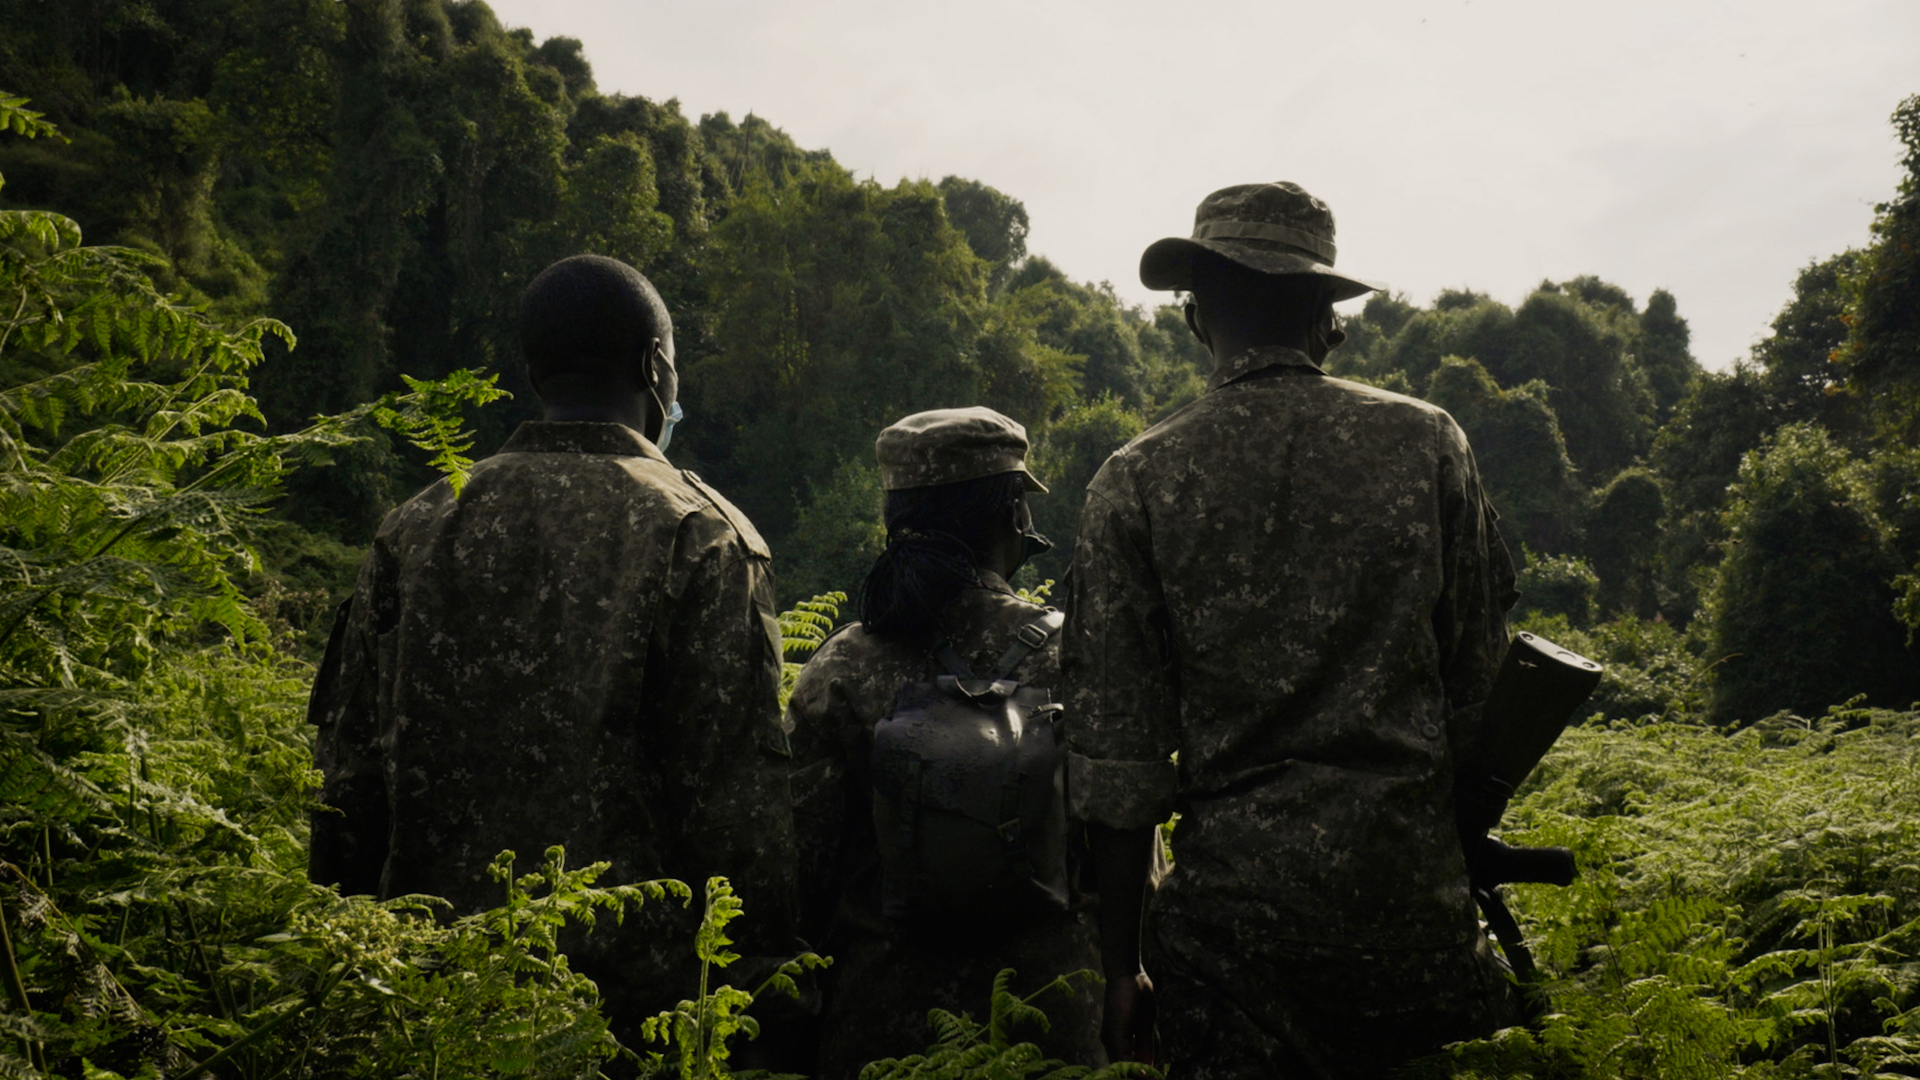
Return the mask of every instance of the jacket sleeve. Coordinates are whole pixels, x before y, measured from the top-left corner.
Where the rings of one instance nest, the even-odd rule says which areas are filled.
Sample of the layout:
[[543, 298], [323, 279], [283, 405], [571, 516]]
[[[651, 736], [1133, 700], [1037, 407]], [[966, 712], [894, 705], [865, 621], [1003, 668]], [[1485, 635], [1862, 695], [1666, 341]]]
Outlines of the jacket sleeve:
[[1450, 418], [1441, 413], [1440, 472], [1444, 533], [1442, 594], [1433, 614], [1435, 637], [1439, 646], [1442, 680], [1453, 716], [1451, 733], [1458, 761], [1479, 752], [1479, 707], [1489, 694], [1510, 641], [1506, 615], [1517, 599], [1515, 568], [1497, 526], [1498, 515], [1483, 489], [1472, 453], [1464, 434]]
[[843, 871], [847, 835], [862, 823], [852, 820], [856, 804], [864, 811], [868, 771], [863, 760], [864, 740], [858, 738], [860, 723], [851, 713], [840, 675], [849, 674], [841, 646], [844, 638], [838, 635], [824, 644], [801, 670], [787, 705], [786, 724], [793, 750], [791, 780], [799, 871], [801, 933], [810, 940], [824, 940], [845, 882]]
[[1082, 513], [1069, 585], [1068, 620], [1062, 646], [1062, 676], [1067, 692], [1068, 789], [1071, 812], [1081, 821], [1122, 829], [1160, 824], [1171, 815], [1177, 775], [1171, 757], [1179, 744], [1177, 667], [1170, 640], [1166, 607], [1152, 559], [1151, 540], [1144, 511], [1126, 486], [1115, 457], [1095, 478]]
[[745, 902], [745, 918], [737, 926], [745, 940], [759, 941], [775, 952], [787, 948], [793, 934], [795, 895], [794, 837], [788, 778], [790, 756], [778, 702], [781, 667], [780, 630], [774, 613], [770, 561], [744, 545], [729, 529], [714, 538], [715, 519], [695, 514], [683, 523], [679, 552], [686, 553], [674, 576], [683, 578], [667, 633], [666, 740], [666, 799], [673, 836], [664, 865], [700, 893], [708, 876], [725, 875]]
[[323, 778], [318, 807], [312, 812], [309, 877], [315, 884], [338, 885], [343, 895], [379, 895], [389, 841], [389, 805], [378, 713], [377, 617], [386, 606], [381, 569], [383, 550], [377, 542], [361, 571], [355, 594], [338, 607], [327, 648], [310, 696], [307, 718], [316, 728], [313, 759]]

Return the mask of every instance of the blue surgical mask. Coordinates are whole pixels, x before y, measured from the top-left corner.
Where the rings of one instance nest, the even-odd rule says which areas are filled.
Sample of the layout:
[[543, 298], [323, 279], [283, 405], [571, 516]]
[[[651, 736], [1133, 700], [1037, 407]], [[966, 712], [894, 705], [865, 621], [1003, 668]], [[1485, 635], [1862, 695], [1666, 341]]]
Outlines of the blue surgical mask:
[[685, 417], [680, 403], [676, 400], [672, 405], [664, 420], [657, 448], [664, 454], [670, 443], [675, 427]]

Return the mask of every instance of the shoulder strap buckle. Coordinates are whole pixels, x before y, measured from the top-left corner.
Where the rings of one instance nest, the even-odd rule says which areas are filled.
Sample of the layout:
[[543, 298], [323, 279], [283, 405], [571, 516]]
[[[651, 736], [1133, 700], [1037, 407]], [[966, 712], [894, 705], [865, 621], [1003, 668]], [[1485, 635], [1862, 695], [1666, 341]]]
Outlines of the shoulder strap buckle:
[[999, 658], [990, 677], [996, 679], [1004, 679], [1034, 651], [1044, 646], [1064, 623], [1065, 613], [1055, 610], [1049, 610], [1038, 619], [1021, 627], [1016, 633], [1016, 642]]

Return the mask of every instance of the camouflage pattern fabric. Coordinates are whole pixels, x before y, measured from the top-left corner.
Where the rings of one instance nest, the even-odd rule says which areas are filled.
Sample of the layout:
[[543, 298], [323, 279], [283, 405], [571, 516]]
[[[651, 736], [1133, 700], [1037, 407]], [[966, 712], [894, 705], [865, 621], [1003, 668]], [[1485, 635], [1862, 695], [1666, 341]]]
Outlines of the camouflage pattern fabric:
[[382, 524], [335, 632], [310, 704], [326, 807], [313, 819], [312, 877], [349, 893], [442, 895], [462, 914], [496, 906], [505, 894], [486, 869], [501, 849], [514, 849], [522, 872], [536, 865], [549, 845], [564, 844], [570, 866], [609, 860], [602, 884], [677, 877], [695, 888], [694, 905], [652, 904], [619, 927], [610, 918], [574, 946], [573, 963], [601, 983], [617, 1033], [632, 1040], [632, 1021], [697, 993], [692, 939], [706, 877], [726, 874], [746, 901], [746, 917], [734, 925], [745, 951], [791, 955], [794, 872], [787, 750], [777, 704], [781, 649], [766, 546], [738, 511], [630, 429], [618, 424], [533, 422], [521, 425], [499, 454], [477, 463], [460, 498], [442, 481], [393, 511]]
[[[873, 725], [888, 712], [901, 683], [932, 678], [942, 670], [925, 650], [873, 635], [854, 622], [829, 638], [801, 672], [786, 712], [794, 751], [793, 784], [808, 937], [835, 959], [827, 974], [819, 1078], [853, 1078], [867, 1061], [922, 1053], [935, 1038], [926, 1018], [933, 1007], [985, 1019], [994, 977], [1003, 967], [1017, 969], [1016, 991], [1030, 992], [1060, 974], [1100, 967], [1093, 913], [1076, 882], [1074, 908], [1007, 940], [941, 939], [899, 933], [881, 915], [879, 850], [872, 829], [870, 763]], [[975, 672], [986, 672], [1014, 640], [1014, 634], [1045, 610], [1017, 598], [1001, 578], [983, 570], [981, 587], [966, 589], [941, 618], [955, 650]], [[1052, 1022], [1052, 1031], [1022, 1030], [1018, 1037], [1037, 1042], [1050, 1056], [1085, 1065], [1105, 1064], [1099, 1041], [1100, 985], [1091, 981], [1036, 1001]], [[1029, 685], [1051, 688], [1059, 684], [1058, 636], [1023, 661], [1014, 676]]]
[[1337, 252], [1334, 217], [1328, 205], [1290, 181], [1234, 185], [1211, 193], [1196, 208], [1193, 233], [1190, 238], [1166, 238], [1151, 244], [1141, 257], [1140, 280], [1152, 290], [1191, 289], [1194, 256], [1206, 250], [1250, 269], [1273, 275], [1315, 275], [1328, 290], [1329, 297], [1337, 302], [1385, 287], [1333, 270]]
[[[1082, 819], [1124, 829], [1157, 823], [1178, 809], [1173, 871], [1150, 902], [1150, 925], [1185, 928], [1159, 935], [1162, 958], [1258, 1016], [1265, 992], [1335, 997], [1314, 1007], [1358, 1010], [1341, 977], [1287, 991], [1268, 978], [1236, 986], [1211, 982], [1210, 940], [1239, 951], [1244, 964], [1275, 969], [1306, 948], [1444, 953], [1478, 949], [1481, 937], [1454, 822], [1451, 788], [1455, 749], [1475, 739], [1479, 710], [1504, 652], [1514, 573], [1464, 435], [1446, 412], [1423, 402], [1326, 376], [1300, 351], [1266, 347], [1221, 363], [1206, 394], [1112, 455], [1090, 485], [1075, 557], [1064, 645], [1073, 810]], [[1171, 1028], [1188, 1030], [1212, 1004], [1163, 992], [1163, 1016]], [[1362, 966], [1351, 979], [1355, 993], [1369, 981]]]

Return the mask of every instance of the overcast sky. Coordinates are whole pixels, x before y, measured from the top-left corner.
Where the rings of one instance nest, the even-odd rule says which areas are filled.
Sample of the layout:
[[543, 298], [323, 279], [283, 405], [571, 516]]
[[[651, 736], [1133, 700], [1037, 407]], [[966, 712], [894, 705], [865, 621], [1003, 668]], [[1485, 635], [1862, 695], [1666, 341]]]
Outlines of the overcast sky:
[[1340, 267], [1426, 301], [1444, 287], [1470, 287], [1515, 304], [1539, 281], [1592, 273], [1623, 286], [1641, 302], [1656, 287], [1674, 292], [1702, 363], [1723, 369], [1761, 336], [1805, 263], [1866, 242], [1873, 205], [1895, 192], [1900, 152], [1886, 119], [1902, 98], [1920, 92], [1920, 3], [1915, 0], [1607, 0], [1389, 0], [1339, 3], [1068, 0], [637, 2], [633, 0], [489, 0], [505, 24], [582, 39], [601, 91], [679, 99], [686, 114], [754, 112], [866, 178], [974, 177], [1024, 201], [1033, 224], [1028, 246], [1078, 279], [1109, 281], [1132, 303], [1164, 299], [1138, 285], [1138, 254], [1157, 237], [1189, 234], [1194, 206], [1208, 191], [1237, 182], [1291, 179], [1327, 201], [1337, 215]]

